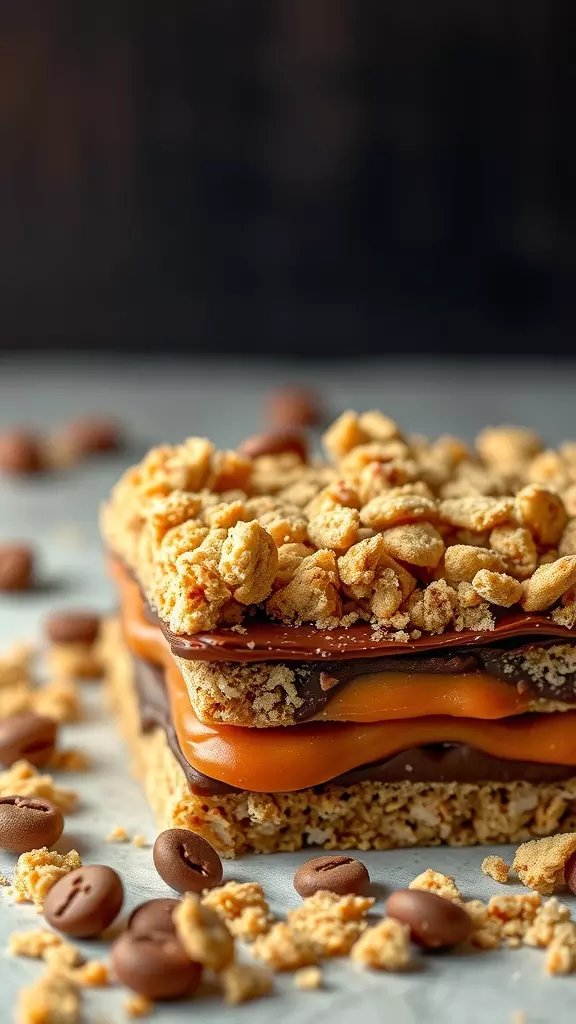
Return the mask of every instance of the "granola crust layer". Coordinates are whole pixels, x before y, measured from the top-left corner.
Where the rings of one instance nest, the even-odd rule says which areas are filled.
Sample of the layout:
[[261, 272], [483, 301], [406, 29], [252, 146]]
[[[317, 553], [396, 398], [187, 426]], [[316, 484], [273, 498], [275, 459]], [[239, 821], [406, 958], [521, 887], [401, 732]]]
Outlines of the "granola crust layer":
[[160, 828], [183, 826], [203, 835], [225, 857], [254, 852], [290, 851], [317, 844], [327, 849], [384, 849], [445, 844], [456, 846], [525, 841], [531, 837], [576, 830], [576, 777], [560, 784], [533, 785], [521, 781], [506, 784], [438, 783], [392, 783], [364, 782], [347, 787], [332, 785], [285, 794], [238, 793], [212, 796], [193, 794], [160, 728], [142, 734], [131, 659], [122, 639], [118, 621], [112, 619], [103, 630], [102, 653], [107, 669], [107, 684], [113, 710], [134, 758], [134, 770], [141, 781]]

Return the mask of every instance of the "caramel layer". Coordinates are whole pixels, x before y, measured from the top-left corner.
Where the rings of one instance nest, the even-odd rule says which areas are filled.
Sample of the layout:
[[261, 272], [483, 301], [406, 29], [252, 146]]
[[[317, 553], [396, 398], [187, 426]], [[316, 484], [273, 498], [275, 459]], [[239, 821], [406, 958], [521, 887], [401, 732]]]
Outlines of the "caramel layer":
[[[326, 704], [308, 720], [372, 723], [387, 720], [440, 715], [475, 718], [486, 720], [520, 714], [529, 709], [534, 695], [527, 689], [521, 695], [515, 687], [481, 671], [448, 673], [434, 672], [385, 672], [359, 674], [332, 695], [328, 694]], [[162, 631], [145, 617], [138, 585], [117, 567], [116, 576], [121, 590], [124, 635], [132, 653], [142, 659], [163, 666], [174, 688], [188, 692]]]

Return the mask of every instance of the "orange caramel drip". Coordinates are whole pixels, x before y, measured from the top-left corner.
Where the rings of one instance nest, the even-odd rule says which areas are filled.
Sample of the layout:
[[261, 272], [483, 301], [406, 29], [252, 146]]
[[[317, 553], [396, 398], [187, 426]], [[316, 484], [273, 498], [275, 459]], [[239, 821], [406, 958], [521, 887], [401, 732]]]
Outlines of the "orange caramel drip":
[[[495, 721], [439, 714], [423, 717], [421, 708], [404, 702], [402, 724], [394, 720], [365, 722], [313, 722], [295, 726], [258, 729], [204, 724], [194, 715], [185, 683], [161, 630], [145, 620], [139, 588], [115, 562], [113, 572], [122, 593], [122, 618], [126, 641], [133, 654], [164, 666], [174, 725], [183, 754], [193, 767], [210, 777], [237, 787], [257, 792], [292, 791], [318, 785], [360, 765], [381, 761], [403, 750], [426, 744], [448, 742], [465, 743], [493, 756], [510, 760], [576, 765], [576, 711], [518, 715]], [[361, 685], [376, 690], [373, 677], [365, 677]], [[410, 706], [421, 717], [407, 718], [406, 712]], [[410, 687], [414, 686], [414, 676], [410, 676]]]

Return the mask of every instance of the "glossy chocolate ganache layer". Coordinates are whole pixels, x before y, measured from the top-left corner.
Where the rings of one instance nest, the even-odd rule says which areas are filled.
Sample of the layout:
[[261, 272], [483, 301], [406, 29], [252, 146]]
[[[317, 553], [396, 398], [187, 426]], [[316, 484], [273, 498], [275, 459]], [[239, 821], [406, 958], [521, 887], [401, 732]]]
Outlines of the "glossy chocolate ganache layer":
[[[398, 782], [408, 780], [412, 782], [452, 782], [471, 783], [482, 782], [505, 783], [515, 781], [524, 781], [535, 784], [559, 782], [575, 776], [576, 768], [570, 766], [500, 759], [484, 753], [466, 744], [440, 743], [405, 750], [379, 763], [361, 766], [335, 777], [330, 784], [348, 786], [364, 781]], [[179, 744], [173, 722], [162, 670], [148, 662], [133, 657], [135, 683], [140, 708], [141, 726], [144, 732], [160, 727], [165, 733], [169, 746], [185, 774], [191, 789], [196, 793], [212, 795], [240, 792], [237, 788], [209, 777], [193, 768], [185, 758]]]

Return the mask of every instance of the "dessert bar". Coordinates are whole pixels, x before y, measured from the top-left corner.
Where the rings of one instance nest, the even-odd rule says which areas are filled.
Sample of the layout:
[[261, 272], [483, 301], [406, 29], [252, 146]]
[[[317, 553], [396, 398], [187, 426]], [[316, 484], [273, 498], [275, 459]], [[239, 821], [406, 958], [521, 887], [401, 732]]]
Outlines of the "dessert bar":
[[219, 451], [205, 438], [156, 448], [119, 480], [102, 512], [102, 529], [121, 610], [105, 627], [102, 643], [112, 701], [159, 825], [193, 828], [227, 857], [245, 851], [293, 850], [305, 845], [366, 849], [447, 843], [455, 845], [516, 841], [576, 827], [576, 445], [548, 451], [530, 430], [512, 427], [485, 428], [471, 448], [452, 436], [432, 440], [406, 435], [382, 412], [346, 412], [324, 434], [325, 460], [308, 459], [305, 446], [284, 435], [264, 435], [237, 451]]

